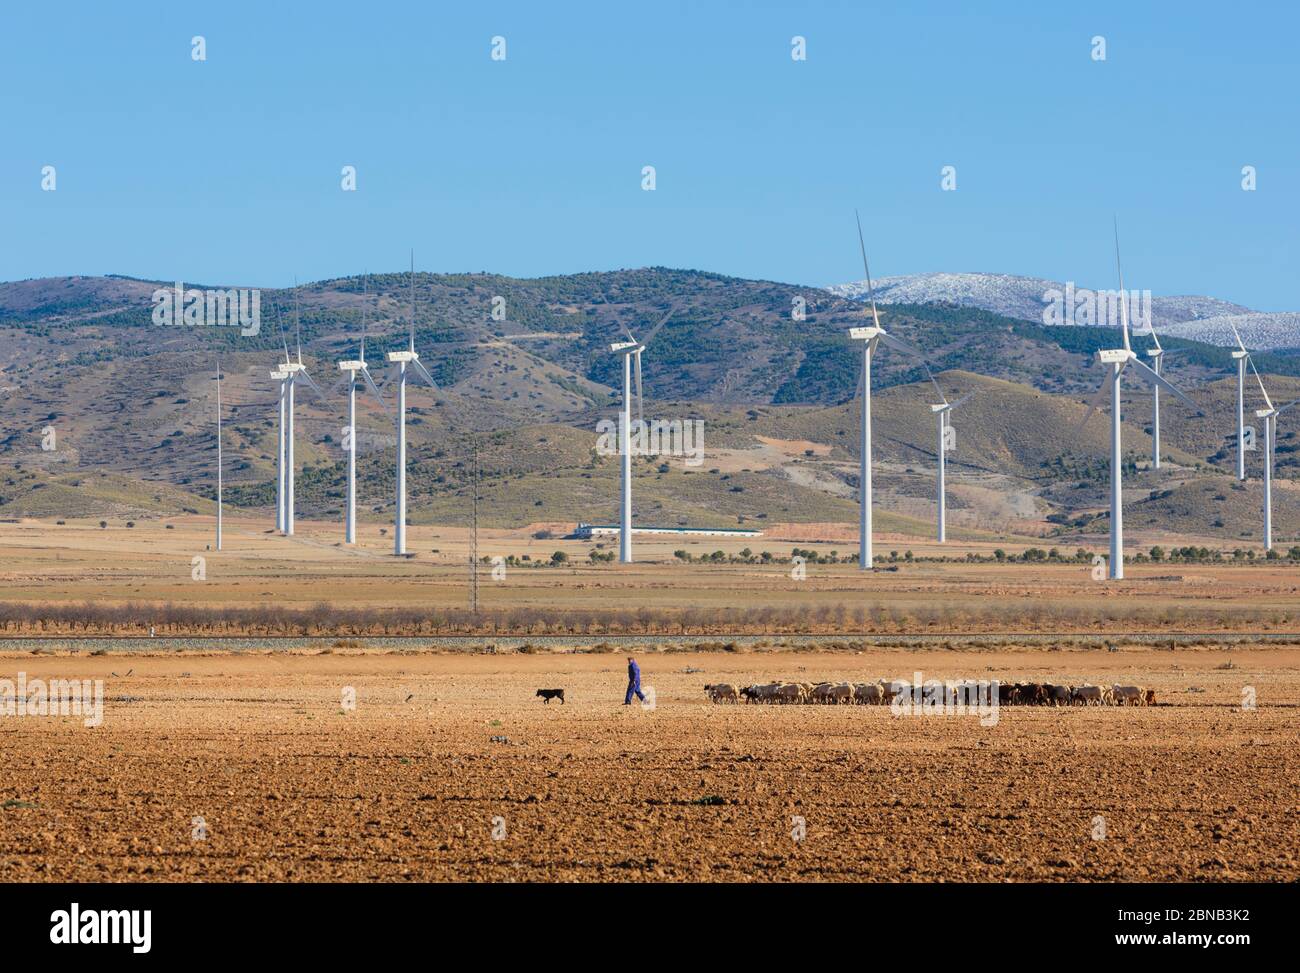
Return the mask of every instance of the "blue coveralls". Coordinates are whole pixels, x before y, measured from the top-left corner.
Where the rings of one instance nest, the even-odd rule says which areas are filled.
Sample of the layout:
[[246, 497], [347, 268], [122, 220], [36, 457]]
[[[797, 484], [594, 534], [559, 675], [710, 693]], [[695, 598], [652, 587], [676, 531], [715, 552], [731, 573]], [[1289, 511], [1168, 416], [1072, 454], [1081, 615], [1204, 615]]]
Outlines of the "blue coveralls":
[[630, 661], [628, 667], [628, 684], [626, 692], [624, 704], [629, 706], [634, 693], [640, 701], [645, 702], [645, 697], [640, 688], [640, 672], [638, 664], [634, 661]]

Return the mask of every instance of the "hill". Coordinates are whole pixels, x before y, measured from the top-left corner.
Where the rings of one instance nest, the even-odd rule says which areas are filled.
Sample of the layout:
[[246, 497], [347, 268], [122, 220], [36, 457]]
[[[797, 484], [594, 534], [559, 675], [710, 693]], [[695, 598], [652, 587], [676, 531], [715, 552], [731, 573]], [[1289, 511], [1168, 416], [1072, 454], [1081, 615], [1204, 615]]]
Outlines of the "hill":
[[[658, 268], [524, 280], [488, 274], [415, 274], [416, 345], [441, 387], [409, 389], [411, 520], [456, 522], [468, 516], [472, 454], [477, 445], [481, 520], [490, 525], [613, 519], [617, 462], [595, 453], [596, 423], [615, 414], [618, 361], [607, 349], [627, 328], [642, 337], [664, 320], [644, 357], [647, 416], [704, 420], [706, 457], [698, 468], [678, 458], [639, 457], [635, 501], [641, 521], [709, 524], [851, 522], [855, 516], [859, 358], [844, 332], [864, 319], [862, 305], [809, 287]], [[153, 282], [119, 278], [70, 278], [0, 284], [0, 475], [0, 516], [142, 516], [208, 508], [215, 484], [215, 368], [220, 354], [223, 372], [227, 503], [268, 512], [275, 496], [276, 388], [268, 373], [301, 338], [302, 357], [325, 394], [300, 391], [297, 410], [298, 506], [305, 516], [341, 515], [346, 459], [341, 447], [346, 399], [334, 362], [357, 354], [363, 315], [367, 320], [367, 355], [381, 384], [390, 380], [382, 356], [408, 341], [411, 278], [399, 273], [321, 281], [291, 291], [263, 290], [261, 331], [245, 336], [228, 327], [157, 327], [151, 321]], [[1041, 325], [953, 304], [891, 304], [881, 315], [888, 329], [925, 349], [937, 382], [949, 398], [976, 392], [955, 416], [956, 451], [948, 457], [954, 529], [1052, 533], [1094, 525], [1105, 498], [1106, 423], [1098, 417], [1079, 431], [1086, 400], [1103, 377], [1093, 353], [1114, 342], [1113, 329]], [[938, 395], [921, 363], [885, 349], [873, 364], [878, 504], [900, 531], [925, 531], [933, 513], [934, 421], [928, 406]], [[1164, 490], [1179, 490], [1183, 481], [1230, 473], [1235, 388], [1230, 357], [1214, 345], [1170, 336], [1168, 374], [1203, 405], [1198, 419], [1166, 399], [1163, 430], [1166, 470], [1141, 472]], [[358, 397], [361, 515], [384, 520], [392, 511], [394, 436], [389, 418], [365, 395]], [[1126, 385], [1124, 449], [1140, 472], [1149, 453], [1150, 394]], [[1300, 395], [1300, 356], [1262, 352], [1255, 357], [1280, 401]], [[1279, 476], [1295, 472], [1294, 435], [1283, 424], [1278, 451]], [[1201, 530], [1200, 515], [1171, 509], [1172, 529]], [[41, 449], [47, 429], [56, 431], [57, 449]]]

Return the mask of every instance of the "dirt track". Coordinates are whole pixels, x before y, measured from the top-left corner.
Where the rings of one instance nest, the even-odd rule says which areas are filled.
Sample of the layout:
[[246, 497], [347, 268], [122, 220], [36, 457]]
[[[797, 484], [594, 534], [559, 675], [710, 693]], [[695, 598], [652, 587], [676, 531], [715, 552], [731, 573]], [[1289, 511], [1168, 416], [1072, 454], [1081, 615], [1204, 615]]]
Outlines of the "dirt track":
[[[269, 655], [0, 657], [0, 678], [105, 678], [104, 724], [88, 730], [76, 717], [0, 719], [0, 880], [1296, 880], [1300, 873], [1300, 648], [1250, 651], [755, 653], [642, 653], [645, 683], [657, 691], [654, 711], [621, 707], [624, 661], [620, 655]], [[703, 702], [703, 682], [911, 676], [1140, 683], [1157, 689], [1163, 705], [1152, 708], [1003, 708], [996, 726], [982, 727], [975, 717], [894, 717], [887, 707], [713, 706]], [[543, 705], [532, 692], [564, 686], [569, 703]], [[1242, 710], [1244, 686], [1256, 687], [1258, 710]], [[355, 687], [356, 711], [341, 710], [342, 691]], [[806, 839], [791, 839], [794, 816], [806, 820]], [[206, 822], [206, 839], [192, 837], [196, 815]], [[494, 816], [503, 819], [505, 839], [493, 840]]]

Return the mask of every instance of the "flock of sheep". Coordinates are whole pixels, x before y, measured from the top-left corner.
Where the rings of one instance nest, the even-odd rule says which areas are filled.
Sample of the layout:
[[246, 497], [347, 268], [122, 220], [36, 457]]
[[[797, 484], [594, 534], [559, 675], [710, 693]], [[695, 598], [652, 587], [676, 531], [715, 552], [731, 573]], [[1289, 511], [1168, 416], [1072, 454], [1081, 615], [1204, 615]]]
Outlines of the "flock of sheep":
[[[932, 693], [931, 684], [915, 687], [904, 681], [878, 681], [874, 683], [811, 683], [779, 682], [738, 687], [728, 684], [708, 684], [703, 688], [714, 703], [739, 703], [742, 698], [748, 703], [787, 704], [795, 703], [884, 705], [892, 703], [897, 696], [920, 696]], [[986, 695], [996, 697], [999, 705], [1121, 705], [1148, 706], [1156, 704], [1155, 690], [1136, 686], [1062, 685], [1046, 683], [1012, 683], [960, 681], [932, 685], [942, 687], [943, 699], [976, 699]]]

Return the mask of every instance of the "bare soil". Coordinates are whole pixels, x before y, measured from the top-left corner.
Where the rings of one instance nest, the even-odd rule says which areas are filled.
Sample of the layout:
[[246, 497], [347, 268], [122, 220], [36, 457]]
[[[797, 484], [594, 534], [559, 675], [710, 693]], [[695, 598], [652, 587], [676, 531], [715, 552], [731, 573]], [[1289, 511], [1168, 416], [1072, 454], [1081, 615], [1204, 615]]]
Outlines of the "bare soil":
[[[79, 717], [0, 717], [0, 880], [259, 880], [910, 881], [1295, 880], [1300, 878], [1300, 647], [1242, 650], [773, 652], [640, 654], [655, 709], [622, 706], [625, 660], [617, 654], [248, 654], [0, 656], [0, 678], [104, 678], [104, 723], [88, 729]], [[895, 717], [887, 707], [711, 705], [704, 701], [704, 682], [926, 676], [1132, 683], [1156, 688], [1161, 704], [1151, 708], [1003, 708], [994, 727], [971, 716]], [[562, 686], [569, 702], [544, 704], [533, 693]], [[342, 706], [347, 687], [355, 689], [355, 710]]]

